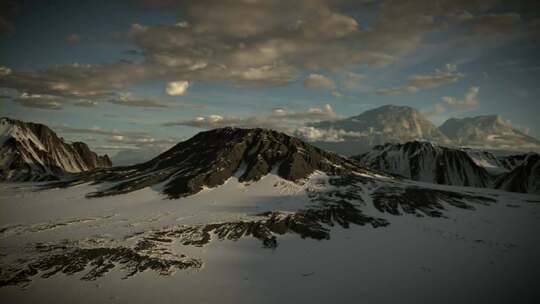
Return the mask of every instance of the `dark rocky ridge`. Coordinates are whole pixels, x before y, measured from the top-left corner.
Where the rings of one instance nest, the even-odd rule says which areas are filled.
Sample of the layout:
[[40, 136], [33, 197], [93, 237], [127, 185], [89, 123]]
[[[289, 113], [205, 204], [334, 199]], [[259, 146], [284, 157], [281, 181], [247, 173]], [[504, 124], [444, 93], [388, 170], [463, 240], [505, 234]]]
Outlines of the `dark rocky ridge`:
[[163, 192], [171, 198], [177, 198], [194, 194], [206, 187], [214, 187], [222, 184], [236, 173], [241, 182], [255, 181], [272, 172], [289, 181], [296, 181], [306, 178], [315, 171], [321, 171], [331, 175], [347, 174], [353, 172], [368, 172], [354, 161], [320, 149], [305, 143], [298, 139], [277, 131], [260, 129], [222, 128], [199, 133], [191, 138], [178, 144], [150, 161], [136, 165], [124, 167], [118, 167], [82, 174], [72, 181], [50, 185], [53, 187], [70, 185], [90, 181], [98, 183], [105, 182], [118, 182], [114, 186], [88, 195], [92, 197], [121, 194], [164, 183]]
[[419, 181], [441, 184], [459, 186], [488, 187], [491, 185], [493, 178], [484, 168], [477, 165], [465, 151], [436, 145], [428, 142], [412, 141], [402, 144], [388, 144], [376, 146], [369, 152], [358, 156], [353, 157], [366, 167], [385, 172], [400, 175], [406, 178]]
[[[369, 152], [354, 157], [362, 166], [414, 180], [439, 184], [458, 186], [469, 186], [481, 188], [494, 188], [512, 192], [531, 193], [540, 193], [540, 156], [536, 153], [531, 153], [497, 157], [487, 151], [476, 151], [472, 153], [469, 149], [444, 147], [427, 142], [414, 141], [401, 144], [388, 144], [376, 146]], [[477, 164], [473, 158], [478, 157], [481, 161], [485, 160], [489, 161], [489, 165], [496, 165], [503, 169], [505, 173], [488, 171], [483, 167]]]
[[108, 155], [100, 156], [90, 150], [86, 143], [76, 142], [72, 144], [67, 143], [48, 127], [42, 124], [21, 121], [8, 118], [1, 118], [0, 122], [2, 129], [2, 140], [0, 150], [2, 161], [2, 166], [0, 174], [0, 179], [14, 181], [41, 180], [54, 180], [68, 173], [78, 172], [112, 166]]
[[526, 155], [526, 156], [522, 163], [509, 172], [504, 174], [497, 178], [495, 185], [496, 188], [508, 191], [514, 192], [531, 193], [540, 194], [540, 155], [535, 153], [531, 153]]

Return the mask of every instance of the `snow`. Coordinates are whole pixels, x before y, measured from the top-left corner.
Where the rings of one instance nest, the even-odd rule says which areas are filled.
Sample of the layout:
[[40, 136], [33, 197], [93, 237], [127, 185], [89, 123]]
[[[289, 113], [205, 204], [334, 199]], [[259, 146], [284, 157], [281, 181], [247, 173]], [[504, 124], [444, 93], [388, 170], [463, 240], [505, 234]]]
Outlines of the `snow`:
[[[58, 274], [46, 279], [35, 278], [26, 289], [15, 287], [0, 287], [0, 298], [9, 303], [55, 302], [60, 303], [270, 303], [281, 302], [312, 303], [339, 302], [394, 303], [398, 298], [401, 303], [525, 303], [540, 295], [535, 285], [540, 272], [540, 246], [536, 233], [540, 228], [540, 196], [509, 193], [495, 190], [425, 184], [411, 181], [407, 184], [497, 196], [498, 202], [490, 206], [477, 206], [475, 211], [446, 207], [448, 219], [410, 216], [393, 216], [374, 209], [369, 193], [375, 189], [364, 184], [364, 204], [362, 209], [366, 214], [387, 219], [391, 226], [375, 229], [369, 226], [351, 226], [349, 230], [333, 226], [330, 240], [322, 241], [303, 239], [296, 235], [279, 235], [279, 248], [265, 250], [257, 240], [246, 238], [236, 241], [213, 241], [203, 247], [175, 245], [172, 249], [203, 259], [204, 267], [197, 270], [181, 270], [170, 276], [161, 276], [149, 270], [124, 281], [120, 269], [94, 281], [81, 281], [78, 274], [71, 276]], [[252, 214], [270, 210], [293, 212], [309, 204], [305, 190], [321, 188], [328, 177], [317, 171], [301, 184], [295, 184], [271, 174], [256, 182], [247, 184], [238, 182], [238, 174], [219, 187], [208, 189], [190, 197], [170, 201], [159, 193], [157, 187], [144, 189], [128, 194], [101, 198], [85, 199], [84, 195], [97, 189], [95, 185], [84, 184], [61, 190], [29, 191], [28, 184], [0, 184], [0, 237], [3, 254], [34, 242], [54, 242], [66, 239], [77, 239], [124, 243], [134, 234], [179, 224], [209, 223], [237, 219], [250, 219]]]

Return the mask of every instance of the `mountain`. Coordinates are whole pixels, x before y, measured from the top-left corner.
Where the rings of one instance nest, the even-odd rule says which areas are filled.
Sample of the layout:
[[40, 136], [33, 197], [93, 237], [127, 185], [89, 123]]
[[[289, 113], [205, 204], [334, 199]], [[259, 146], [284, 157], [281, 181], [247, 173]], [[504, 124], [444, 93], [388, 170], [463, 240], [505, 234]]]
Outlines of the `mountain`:
[[540, 155], [535, 153], [529, 153], [521, 163], [515, 167], [509, 172], [502, 175], [497, 179], [495, 186], [496, 188], [508, 191], [514, 192], [531, 193], [540, 194]]
[[74, 183], [87, 181], [104, 182], [117, 182], [114, 186], [89, 195], [92, 196], [105, 196], [130, 192], [147, 187], [162, 184], [163, 192], [171, 198], [183, 197], [197, 193], [207, 187], [211, 188], [222, 184], [234, 175], [238, 177], [240, 182], [255, 182], [271, 172], [288, 181], [296, 181], [308, 178], [315, 170], [331, 175], [365, 171], [353, 161], [325, 151], [305, 143], [298, 139], [276, 131], [260, 129], [222, 128], [199, 133], [188, 140], [180, 143], [149, 161], [132, 166], [118, 167], [82, 174]]
[[376, 146], [369, 152], [352, 157], [363, 166], [370, 169], [401, 176], [417, 181], [456, 186], [468, 186], [482, 188], [494, 188], [512, 192], [531, 193], [540, 193], [540, 154], [534, 153], [500, 156], [496, 156], [490, 152], [467, 148], [446, 147], [426, 142], [413, 141], [402, 144], [388, 144]]
[[373, 146], [388, 143], [401, 143], [416, 140], [424, 140], [441, 143], [449, 143], [450, 141], [435, 125], [428, 120], [417, 110], [408, 106], [386, 105], [378, 108], [366, 111], [360, 115], [354, 116], [340, 120], [330, 121], [324, 121], [312, 124], [310, 127], [316, 129], [321, 133], [328, 132], [343, 134], [342, 138], [334, 139], [314, 138], [310, 138], [309, 134], [297, 134], [309, 141], [314, 141], [314, 144], [334, 151], [346, 155], [350, 155], [368, 150]]
[[459, 186], [486, 187], [490, 186], [492, 178], [486, 169], [476, 164], [474, 160], [465, 152], [461, 150], [449, 148], [426, 142], [413, 141], [402, 144], [387, 144], [374, 147], [370, 152], [354, 157], [363, 165], [369, 168], [379, 170], [385, 172], [402, 176], [408, 179], [432, 183]]
[[99, 156], [90, 150], [86, 144], [81, 142], [67, 143], [48, 127], [42, 124], [26, 122], [8, 118], [0, 118], [0, 179], [12, 181], [27, 181], [54, 180], [68, 173], [74, 173], [111, 166], [111, 161], [107, 155]]
[[521, 150], [527, 151], [532, 150], [536, 151], [540, 150], [540, 141], [516, 129], [508, 122], [498, 115], [492, 115], [488, 116], [480, 116], [460, 119], [456, 118], [452, 118], [443, 123], [438, 129], [457, 144], [462, 146], [487, 148], [492, 149]]

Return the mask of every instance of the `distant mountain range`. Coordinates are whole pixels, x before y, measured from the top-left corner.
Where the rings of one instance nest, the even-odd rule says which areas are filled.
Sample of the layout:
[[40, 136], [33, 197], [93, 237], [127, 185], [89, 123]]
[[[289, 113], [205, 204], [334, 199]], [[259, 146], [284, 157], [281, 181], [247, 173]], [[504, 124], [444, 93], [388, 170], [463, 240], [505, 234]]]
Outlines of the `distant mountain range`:
[[38, 181], [59, 179], [67, 174], [81, 172], [111, 166], [111, 161], [107, 155], [99, 156], [90, 150], [88, 146], [82, 142], [67, 143], [48, 127], [42, 124], [21, 121], [8, 118], [0, 118], [0, 180], [17, 181]]
[[482, 116], [459, 119], [453, 118], [448, 120], [439, 127], [437, 127], [423, 116], [421, 112], [411, 107], [405, 106], [387, 105], [367, 111], [359, 115], [339, 120], [318, 122], [312, 124], [303, 132], [297, 132], [297, 136], [311, 142], [315, 145], [344, 155], [353, 155], [369, 151], [374, 146], [389, 143], [403, 143], [416, 140], [433, 142], [443, 145], [459, 147], [469, 147], [498, 150], [529, 151], [540, 151], [540, 141], [516, 129], [499, 116]]
[[[532, 144], [536, 140], [513, 129], [498, 117], [464, 119], [462, 124], [459, 120], [450, 120], [439, 129], [422, 117], [419, 112], [409, 107], [385, 106], [342, 121], [318, 123], [317, 127], [341, 128], [350, 135], [358, 129], [370, 129], [364, 138], [370, 144], [385, 140], [390, 141], [382, 145], [376, 145], [368, 152], [349, 158], [326, 151], [287, 134], [267, 129], [224, 128], [202, 132], [151, 159], [136, 165], [110, 168], [111, 162], [107, 155], [99, 156], [81, 142], [67, 143], [45, 125], [4, 118], [0, 119], [0, 151], [1, 179], [11, 181], [69, 180], [69, 184], [85, 182], [117, 182], [114, 186], [92, 194], [92, 196], [103, 196], [125, 193], [151, 186], [163, 185], [163, 192], [173, 198], [192, 195], [207, 187], [216, 187], [235, 174], [241, 182], [254, 182], [272, 172], [282, 178], [294, 182], [304, 179], [314, 172], [322, 172], [329, 175], [341, 175], [364, 171], [371, 175], [384, 174], [396, 175], [412, 180], [438, 184], [484, 188], [495, 188], [513, 192], [540, 193], [540, 156], [535, 153], [501, 156], [482, 150], [453, 146], [456, 137], [468, 142], [479, 141], [483, 136], [494, 142], [518, 141]], [[398, 143], [418, 137], [424, 139]], [[78, 176], [71, 173], [87, 172]]]

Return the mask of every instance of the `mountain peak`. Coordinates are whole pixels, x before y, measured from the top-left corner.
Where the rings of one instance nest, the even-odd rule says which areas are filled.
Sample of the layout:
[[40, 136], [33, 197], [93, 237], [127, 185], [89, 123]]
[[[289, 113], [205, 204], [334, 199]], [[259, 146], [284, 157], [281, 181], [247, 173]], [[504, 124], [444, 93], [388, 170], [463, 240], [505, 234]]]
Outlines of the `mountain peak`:
[[514, 128], [509, 122], [499, 115], [485, 115], [481, 116], [462, 118], [452, 118], [443, 123], [439, 128], [444, 134], [458, 144], [466, 146], [496, 149], [501, 149], [514, 150], [518, 149], [525, 150], [540, 150], [540, 141]]
[[417, 109], [407, 106], [389, 105], [385, 105], [380, 107], [366, 111], [358, 115], [335, 121], [325, 121], [313, 124], [312, 126], [322, 129], [328, 129], [343, 130], [355, 135], [355, 141], [363, 142], [368, 146], [372, 146], [389, 142], [404, 142], [416, 140], [427, 140], [444, 143], [449, 142], [448, 138], [439, 131], [437, 127], [423, 116]]
[[107, 155], [99, 156], [90, 150], [86, 144], [80, 142], [71, 144], [67, 143], [46, 125], [22, 121], [2, 116], [0, 120], [0, 153], [2, 157], [0, 161], [0, 179], [13, 181], [32, 180], [48, 180], [57, 179], [67, 173], [75, 173], [102, 167], [111, 167], [111, 162]]
[[126, 193], [157, 184], [163, 184], [163, 192], [173, 199], [194, 194], [206, 187], [215, 187], [222, 184], [231, 177], [236, 176], [240, 182], [248, 182], [257, 181], [269, 174], [274, 174], [283, 179], [295, 182], [308, 178], [313, 172], [322, 172], [329, 175], [334, 175], [366, 171], [350, 160], [312, 146], [296, 138], [277, 131], [265, 129], [248, 129], [228, 127], [201, 132], [189, 139], [179, 143], [167, 151], [147, 162], [133, 166], [112, 168], [82, 175], [78, 181], [93, 181], [97, 182], [112, 181], [118, 182], [112, 187], [92, 194], [89, 196], [102, 196]]

